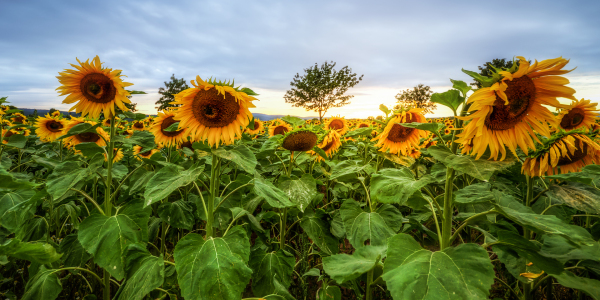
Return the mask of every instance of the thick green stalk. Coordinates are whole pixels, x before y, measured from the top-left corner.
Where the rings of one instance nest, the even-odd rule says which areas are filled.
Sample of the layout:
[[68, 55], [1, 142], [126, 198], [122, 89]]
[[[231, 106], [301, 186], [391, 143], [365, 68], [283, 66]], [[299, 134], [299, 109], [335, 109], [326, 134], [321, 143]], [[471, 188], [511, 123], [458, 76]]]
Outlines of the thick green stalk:
[[219, 177], [220, 169], [220, 161], [219, 157], [214, 154], [212, 156], [212, 161], [210, 185], [210, 196], [209, 200], [207, 204], [207, 210], [206, 214], [207, 218], [206, 229], [206, 237], [213, 237], [214, 235], [213, 222], [214, 224], [214, 210], [215, 210], [214, 206], [215, 200], [218, 194]]
[[[285, 246], [286, 227], [287, 213], [287, 208], [283, 208], [280, 212], [280, 249], [284, 250]], [[294, 153], [295, 152], [291, 151], [290, 160], [289, 166], [287, 170], [287, 176], [290, 177], [292, 172], [293, 164]]]
[[367, 272], [366, 292], [366, 300], [372, 300], [372, 290], [373, 278], [374, 268]]
[[[106, 216], [111, 216], [112, 214], [111, 192], [112, 180], [112, 172], [114, 152], [114, 148], [115, 124], [115, 116], [111, 114], [110, 121], [111, 119], [110, 130], [110, 139], [108, 144], [108, 148], [106, 152], [107, 156], [107, 177], [105, 195], [104, 208], [104, 212]], [[104, 286], [103, 293], [103, 300], [111, 300], [110, 283], [110, 279], [111, 275], [108, 271], [104, 270], [103, 275]]]
[[[533, 197], [534, 178], [527, 176], [526, 177], [527, 188], [526, 201], [526, 206], [530, 208]], [[523, 283], [523, 300], [529, 300], [533, 299], [534, 294], [535, 290], [533, 288], [533, 282], [529, 283]], [[523, 237], [529, 240], [531, 237], [531, 233], [529, 229], [523, 228]]]

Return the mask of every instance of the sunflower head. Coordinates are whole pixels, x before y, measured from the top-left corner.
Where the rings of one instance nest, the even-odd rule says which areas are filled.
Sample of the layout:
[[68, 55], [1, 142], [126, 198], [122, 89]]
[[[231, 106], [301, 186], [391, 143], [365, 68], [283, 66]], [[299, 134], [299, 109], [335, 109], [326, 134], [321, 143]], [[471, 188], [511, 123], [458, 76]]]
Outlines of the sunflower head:
[[281, 135], [285, 135], [288, 132], [292, 131], [292, 127], [287, 123], [279, 119], [277, 119], [273, 121], [269, 127], [269, 136]]
[[133, 154], [138, 160], [142, 160], [142, 158], [150, 159], [155, 153], [160, 152], [160, 150], [156, 149], [152, 149], [150, 150], [144, 149], [140, 146], [139, 145], [135, 145], [133, 148]]
[[141, 121], [133, 121], [132, 126], [131, 124], [131, 129], [135, 131], [143, 131], [147, 129], [146, 126], [145, 122]]
[[52, 117], [62, 117], [62, 115], [60, 111], [55, 111], [50, 114]]
[[7, 144], [9, 139], [12, 135], [19, 134], [18, 131], [14, 130], [12, 130], [2, 129], [3, 140], [2, 141], [3, 144]]
[[53, 142], [59, 137], [63, 135], [63, 129], [67, 122], [57, 117], [53, 117], [48, 114], [44, 117], [37, 117], [35, 126], [36, 128], [36, 133], [40, 138], [41, 140], [49, 142]]
[[336, 130], [340, 135], [344, 135], [349, 129], [348, 123], [346, 119], [343, 117], [338, 116], [334, 116], [327, 120], [324, 124], [325, 129], [328, 130]]
[[[323, 136], [317, 145], [320, 148], [326, 153], [327, 157], [331, 158], [340, 148], [342, 144], [341, 141], [341, 136], [338, 132], [334, 130], [330, 130], [325, 134]], [[321, 161], [324, 160], [320, 155], [313, 151], [308, 151], [312, 156], [316, 158], [317, 161]]]
[[316, 144], [318, 140], [318, 136], [315, 132], [308, 130], [300, 129], [296, 129], [285, 134], [281, 141], [282, 147], [290, 151], [308, 151], [312, 149]]
[[397, 123], [410, 123], [414, 122], [425, 123], [426, 121], [425, 117], [421, 114], [422, 109], [411, 109], [407, 111], [403, 111], [392, 116], [385, 128], [378, 136], [372, 139], [373, 141], [377, 141], [375, 147], [381, 147], [380, 151], [384, 152], [388, 151], [393, 154], [397, 154], [400, 153], [405, 156], [409, 155], [412, 148], [418, 148], [420, 139], [428, 136], [427, 132], [422, 130], [402, 126]]
[[544, 142], [542, 147], [528, 157], [523, 164], [522, 169], [522, 173], [531, 176], [539, 176], [570, 173], [571, 172], [579, 172], [586, 165], [600, 163], [600, 145], [590, 135], [586, 134], [584, 130], [577, 130], [568, 132], [561, 131], [550, 139]]
[[367, 122], [362, 121], [358, 122], [355, 128], [357, 129], [362, 128], [370, 127], [372, 125], [368, 122]]
[[69, 111], [74, 110], [84, 116], [89, 115], [96, 120], [102, 112], [106, 119], [115, 114], [115, 105], [123, 111], [129, 111], [123, 103], [131, 103], [127, 96], [131, 95], [123, 88], [133, 84], [121, 81], [121, 70], [114, 70], [107, 68], [103, 68], [100, 60], [97, 55], [90, 64], [89, 60], [82, 62], [77, 59], [79, 65], [71, 64], [75, 69], [66, 69], [57, 76], [61, 86], [57, 88], [61, 96], [68, 95], [62, 102], [69, 104], [77, 102]]
[[263, 122], [260, 119], [254, 118], [254, 123], [253, 125], [254, 129], [251, 129], [248, 127], [245, 128], [245, 132], [251, 135], [255, 135], [260, 133], [264, 128]]
[[[114, 148], [113, 155], [113, 163], [115, 163], [123, 159], [124, 155], [122, 149], [116, 148]], [[103, 153], [104, 159], [104, 161], [108, 161], [108, 159], [106, 153]]]
[[[86, 132], [75, 135], [65, 138], [65, 145], [69, 145], [69, 147], [73, 147], [80, 143], [89, 142], [93, 142], [102, 147], [106, 145], [105, 139], [107, 141], [110, 139], [108, 134], [101, 127], [97, 127], [95, 132]], [[98, 123], [91, 121], [86, 121], [82, 118], [71, 117], [73, 118], [64, 126], [62, 134], [63, 135], [67, 134], [74, 126], [83, 123], [88, 123], [92, 125], [96, 125]]]
[[590, 129], [592, 125], [596, 123], [598, 110], [596, 108], [598, 104], [596, 103], [591, 103], [591, 101], [582, 99], [581, 101], [577, 100], [574, 101], [569, 105], [560, 111], [558, 118], [559, 126], [566, 131], [583, 128], [586, 130]]
[[189, 128], [192, 141], [208, 141], [208, 145], [217, 147], [222, 143], [228, 145], [242, 137], [242, 129], [246, 127], [252, 117], [249, 108], [255, 107], [251, 102], [257, 99], [252, 95], [258, 95], [248, 88], [235, 87], [232, 82], [223, 82], [210, 79], [206, 82], [198, 76], [191, 82], [194, 87], [185, 90], [175, 95], [175, 101], [171, 103], [178, 105], [175, 120], [180, 121], [179, 128]]
[[158, 116], [149, 128], [149, 130], [155, 137], [156, 144], [169, 147], [182, 143], [187, 140], [189, 133], [189, 128], [183, 128], [176, 130], [172, 131], [167, 129], [171, 126], [177, 126], [173, 124], [178, 123], [175, 119], [175, 110], [168, 109], [163, 112], [158, 112]]

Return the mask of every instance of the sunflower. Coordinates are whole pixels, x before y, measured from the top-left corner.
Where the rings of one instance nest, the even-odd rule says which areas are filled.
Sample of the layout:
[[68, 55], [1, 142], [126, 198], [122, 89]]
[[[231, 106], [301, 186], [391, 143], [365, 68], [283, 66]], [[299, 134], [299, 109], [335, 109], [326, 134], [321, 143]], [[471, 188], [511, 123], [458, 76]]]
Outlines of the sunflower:
[[546, 106], [563, 107], [556, 98], [561, 97], [577, 100], [572, 96], [576, 91], [564, 85], [570, 82], [565, 78], [557, 75], [565, 74], [573, 70], [561, 70], [570, 61], [562, 58], [552, 59], [536, 62], [532, 65], [522, 57], [518, 57], [520, 61], [515, 73], [518, 64], [514, 64], [513, 70], [501, 71], [493, 74], [497, 81], [488, 87], [484, 87], [474, 92], [467, 101], [470, 105], [469, 112], [474, 112], [469, 116], [457, 118], [468, 122], [462, 133], [458, 134], [458, 143], [464, 144], [472, 141], [474, 146], [471, 152], [478, 160], [489, 147], [493, 160], [498, 160], [498, 155], [502, 154], [501, 161], [506, 157], [506, 146], [516, 156], [517, 145], [527, 155], [530, 149], [535, 150], [534, 140], [541, 143], [533, 131], [549, 138], [550, 134], [549, 122], [551, 126], [556, 123], [556, 119]]
[[255, 135], [261, 132], [264, 128], [263, 122], [260, 120], [256, 118], [254, 120], [254, 129], [251, 129], [247, 127], [245, 128], [245, 132], [251, 135]]
[[451, 134], [452, 131], [448, 128], [447, 128], [445, 129], [444, 130], [444, 135], [448, 135]]
[[18, 133], [16, 130], [12, 130], [2, 129], [2, 133], [3, 139], [2, 143], [5, 144], [9, 143], [8, 142], [8, 138], [15, 134], [19, 134]]
[[196, 150], [193, 147], [193, 143], [189, 141], [184, 141], [184, 142], [177, 145], [177, 148], [180, 149], [187, 148], [193, 152]]
[[288, 150], [293, 151], [309, 151], [314, 147], [318, 140], [317, 134], [311, 131], [307, 130], [295, 130], [286, 134], [282, 141], [282, 147]]
[[410, 123], [414, 122], [425, 123], [426, 119], [421, 113], [422, 109], [414, 108], [407, 111], [403, 111], [392, 117], [383, 131], [376, 137], [371, 140], [374, 141], [379, 141], [374, 145], [381, 148], [379, 151], [385, 152], [389, 150], [391, 154], [396, 154], [400, 153], [405, 156], [410, 153], [411, 147], [418, 148], [420, 139], [421, 138], [427, 138], [427, 132], [419, 129], [405, 127], [396, 123]]
[[182, 143], [187, 140], [189, 134], [189, 130], [187, 127], [174, 131], [165, 131], [168, 127], [178, 122], [174, 119], [175, 117], [175, 109], [168, 109], [163, 112], [158, 112], [158, 116], [150, 127], [148, 131], [152, 133], [155, 137], [156, 144], [169, 147]]
[[[108, 127], [110, 127], [111, 123], [111, 119], [109, 118], [105, 118], [102, 122], [103, 126]], [[120, 118], [116, 117], [115, 118], [115, 124], [117, 124], [117, 125], [121, 122]]]
[[362, 122], [358, 122], [355, 128], [357, 129], [362, 128], [370, 127], [372, 125], [368, 122], [360, 121]]
[[526, 159], [522, 167], [522, 173], [531, 176], [538, 176], [559, 174], [563, 174], [573, 172], [579, 172], [586, 165], [600, 163], [600, 145], [591, 138], [583, 133], [583, 131], [574, 131], [567, 133], [563, 132], [546, 143], [544, 148], [538, 151]]
[[125, 138], [129, 138], [133, 135], [134, 131], [130, 129], [124, 129], [121, 133], [121, 135], [125, 135], [127, 137]]
[[305, 124], [308, 124], [306, 125], [311, 124], [312, 121], [310, 120], [305, 120]]
[[597, 117], [597, 103], [591, 103], [591, 101], [582, 99], [581, 101], [575, 100], [568, 106], [562, 110], [558, 117], [558, 121], [561, 129], [568, 131], [581, 128], [590, 129], [592, 124], [595, 124]]
[[429, 138], [427, 139], [422, 143], [421, 148], [428, 148], [432, 146], [437, 145], [437, 141], [432, 140], [434, 139]]
[[[124, 153], [123, 153], [122, 149], [114, 148], [113, 155], [113, 163], [120, 161], [124, 157]], [[104, 159], [104, 161], [108, 161], [108, 159], [106, 153], [103, 153]]]
[[408, 156], [414, 158], [414, 159], [418, 159], [421, 155], [421, 152], [419, 148], [417, 148], [411, 147], [411, 148], [408, 152]]
[[61, 117], [62, 115], [60, 111], [55, 111], [50, 114], [52, 117]]
[[[334, 130], [330, 130], [323, 138], [321, 142], [317, 146], [323, 150], [330, 159], [340, 148], [341, 146], [341, 136], [338, 132]], [[324, 159], [314, 151], [309, 151], [308, 153], [316, 157], [316, 161], [323, 161]]]
[[273, 136], [281, 134], [282, 135], [290, 131], [292, 131], [292, 127], [288, 124], [280, 119], [277, 119], [272, 122], [271, 126], [269, 126], [269, 136]]
[[21, 113], [16, 113], [11, 116], [11, 119], [13, 123], [27, 124], [27, 117]]
[[180, 121], [179, 128], [190, 128], [191, 140], [198, 141], [208, 141], [208, 145], [218, 147], [220, 143], [227, 145], [231, 144], [242, 136], [242, 129], [246, 127], [252, 117], [249, 108], [255, 107], [252, 103], [256, 98], [250, 95], [256, 95], [252, 90], [245, 88], [241, 90], [228, 83], [218, 82], [210, 80], [206, 83], [198, 75], [195, 80], [190, 81], [194, 87], [185, 90], [175, 95], [175, 100], [172, 104], [180, 105], [177, 109], [175, 120]]
[[62, 102], [70, 104], [75, 102], [79, 102], [68, 111], [75, 111], [85, 116], [89, 114], [92, 118], [97, 119], [102, 112], [105, 118], [109, 119], [111, 115], [115, 115], [115, 104], [123, 111], [129, 111], [123, 103], [131, 103], [127, 96], [131, 95], [123, 88], [133, 84], [121, 81], [121, 70], [114, 70], [107, 68], [102, 68], [100, 60], [97, 55], [90, 64], [88, 59], [83, 63], [77, 59], [79, 65], [71, 64], [76, 70], [66, 68], [64, 72], [59, 72], [60, 76], [57, 77], [62, 86], [57, 88], [61, 96], [68, 95]]
[[146, 126], [145, 122], [141, 121], [134, 121], [131, 127], [132, 130], [137, 131], [144, 131], [146, 130]]
[[[93, 142], [102, 147], [106, 145], [105, 140], [108, 141], [109, 140], [109, 136], [102, 128], [98, 127], [96, 129], [96, 133], [92, 132], [86, 132], [75, 135], [65, 138], [65, 145], [70, 145], [68, 146], [73, 147], [80, 143], [87, 142]], [[96, 125], [98, 123], [91, 121], [86, 121], [82, 118], [73, 117], [71, 121], [70, 121], [64, 126], [62, 134], [65, 135], [71, 129], [76, 125], [83, 123], [88, 123], [92, 125]]]
[[140, 160], [143, 158], [149, 159], [156, 153], [161, 151], [157, 149], [153, 149], [146, 151], [140, 146], [137, 145], [133, 147], [133, 153], [136, 157], [137, 155], [137, 159]]
[[36, 125], [37, 129], [35, 131], [42, 141], [53, 142], [59, 137], [63, 135], [63, 129], [67, 123], [65, 121], [51, 116], [52, 115], [48, 114], [44, 117], [39, 116], [36, 120]]
[[344, 142], [355, 142], [355, 138], [354, 140], [352, 137], [344, 137]]

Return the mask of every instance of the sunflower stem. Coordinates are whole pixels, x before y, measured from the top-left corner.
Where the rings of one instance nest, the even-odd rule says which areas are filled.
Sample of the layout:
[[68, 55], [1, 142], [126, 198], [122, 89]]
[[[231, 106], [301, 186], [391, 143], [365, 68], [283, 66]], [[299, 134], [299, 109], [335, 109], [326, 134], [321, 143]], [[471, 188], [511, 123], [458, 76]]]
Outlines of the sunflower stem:
[[[287, 213], [287, 208], [283, 208], [281, 212], [280, 213], [280, 249], [284, 250], [285, 246], [286, 227]], [[294, 151], [289, 151], [291, 152], [290, 157], [290, 162], [287, 171], [287, 176], [290, 177], [292, 172], [294, 155]]]
[[[107, 179], [105, 183], [106, 186], [104, 204], [104, 214], [110, 217], [112, 214], [111, 191], [112, 175], [113, 160], [114, 152], [114, 146], [115, 124], [114, 120], [115, 118], [114, 114], [111, 114], [110, 118], [111, 122], [110, 127], [110, 133], [108, 145], [107, 158], [108, 163], [107, 166]], [[108, 271], [104, 270], [103, 277], [104, 275], [104, 279], [103, 300], [111, 300], [110, 283], [110, 279], [111, 275]]]
[[221, 162], [218, 156], [217, 157], [213, 152], [212, 156], [211, 169], [210, 192], [211, 196], [207, 204], [207, 209], [206, 216], [207, 214], [206, 233], [206, 238], [214, 236], [213, 221], [214, 223], [214, 205], [218, 192], [219, 179], [218, 177], [220, 173], [220, 164]]

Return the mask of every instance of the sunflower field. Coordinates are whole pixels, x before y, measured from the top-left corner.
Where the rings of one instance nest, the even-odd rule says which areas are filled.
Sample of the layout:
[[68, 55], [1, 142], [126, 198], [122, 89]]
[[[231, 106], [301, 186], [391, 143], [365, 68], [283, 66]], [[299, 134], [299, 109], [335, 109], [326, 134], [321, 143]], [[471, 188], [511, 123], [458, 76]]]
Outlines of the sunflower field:
[[[600, 299], [600, 145], [597, 103], [575, 97], [566, 77], [568, 60], [560, 58], [532, 62], [519, 56], [511, 69], [497, 69], [490, 78], [465, 70], [484, 87], [474, 90], [463, 81], [452, 81], [453, 89], [432, 95], [430, 100], [453, 110], [452, 118], [427, 119], [419, 108], [405, 107], [393, 111], [382, 105], [380, 117], [357, 121], [336, 115], [321, 122], [289, 116], [270, 121], [257, 120], [249, 110], [259, 96], [250, 88], [236, 87], [233, 83], [195, 77], [191, 87], [174, 96], [173, 107], [154, 116], [132, 113], [126, 108], [133, 93], [120, 70], [106, 68], [97, 56], [58, 73], [57, 91], [78, 115], [65, 117], [59, 112], [33, 118], [8, 107], [7, 98], [1, 98], [0, 189], [0, 294], [3, 299], [43, 300], [64, 299], [140, 300], [145, 299], [227, 300], [348, 299]], [[556, 98], [568, 98], [571, 104], [561, 104]]]

